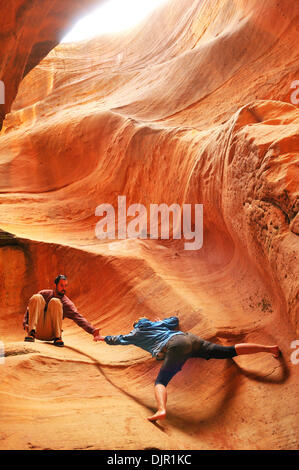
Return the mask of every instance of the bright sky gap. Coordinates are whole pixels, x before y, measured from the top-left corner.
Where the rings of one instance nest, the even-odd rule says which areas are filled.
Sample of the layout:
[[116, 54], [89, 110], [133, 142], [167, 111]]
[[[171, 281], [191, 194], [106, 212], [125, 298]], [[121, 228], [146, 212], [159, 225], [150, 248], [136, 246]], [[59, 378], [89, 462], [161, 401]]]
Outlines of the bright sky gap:
[[139, 23], [157, 8], [169, 0], [110, 0], [101, 5], [76, 23], [72, 29], [62, 38], [61, 43], [71, 42], [75, 42], [88, 39], [108, 33], [117, 33], [133, 27]]

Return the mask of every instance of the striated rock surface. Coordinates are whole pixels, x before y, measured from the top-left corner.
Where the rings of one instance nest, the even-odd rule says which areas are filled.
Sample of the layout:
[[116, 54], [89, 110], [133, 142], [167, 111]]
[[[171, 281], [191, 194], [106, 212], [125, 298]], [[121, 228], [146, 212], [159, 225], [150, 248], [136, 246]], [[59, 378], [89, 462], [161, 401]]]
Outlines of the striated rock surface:
[[[298, 369], [291, 344], [298, 338], [298, 220], [299, 110], [291, 101], [291, 83], [298, 78], [298, 51], [299, 5], [293, 1], [247, 0], [208, 1], [172, 0], [133, 30], [78, 43], [58, 45], [40, 62], [61, 36], [76, 2], [65, 2], [50, 14], [43, 10], [49, 29], [41, 28], [48, 49], [39, 49], [33, 25], [24, 19], [21, 29], [29, 48], [16, 33], [11, 67], [6, 63], [6, 78], [18, 72], [11, 85], [5, 118], [0, 135], [0, 330], [7, 357], [0, 370], [1, 434], [0, 448], [107, 449], [298, 449]], [[42, 288], [50, 288], [57, 273], [64, 272], [69, 276], [69, 295], [83, 315], [105, 334], [129, 333], [136, 318], [179, 315], [181, 329], [225, 345], [243, 342], [279, 344], [284, 355], [278, 360], [264, 353], [222, 361], [190, 359], [169, 384], [168, 419], [156, 426], [145, 419], [155, 408], [153, 384], [161, 364], [140, 349], [94, 343], [91, 337], [69, 320], [64, 320], [65, 349], [57, 351], [52, 345], [38, 342], [28, 346], [23, 341], [22, 319], [29, 297]], [[127, 239], [99, 240], [95, 235], [97, 205], [110, 202], [117, 209], [118, 195], [126, 195], [127, 205], [140, 202], [149, 210], [152, 203], [204, 204], [203, 247], [196, 251], [184, 250], [184, 240]], [[82, 9], [93, 2], [80, 2]], [[13, 19], [7, 32], [15, 29]]]

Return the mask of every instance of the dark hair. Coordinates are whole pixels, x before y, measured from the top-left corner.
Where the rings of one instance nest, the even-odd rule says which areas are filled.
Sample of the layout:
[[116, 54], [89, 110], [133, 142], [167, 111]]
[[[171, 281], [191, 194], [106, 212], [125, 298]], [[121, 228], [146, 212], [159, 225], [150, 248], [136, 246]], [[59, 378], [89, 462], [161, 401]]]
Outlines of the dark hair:
[[61, 279], [66, 280], [67, 280], [67, 277], [65, 275], [61, 274], [60, 274], [55, 278], [54, 282], [56, 285], [56, 287]]

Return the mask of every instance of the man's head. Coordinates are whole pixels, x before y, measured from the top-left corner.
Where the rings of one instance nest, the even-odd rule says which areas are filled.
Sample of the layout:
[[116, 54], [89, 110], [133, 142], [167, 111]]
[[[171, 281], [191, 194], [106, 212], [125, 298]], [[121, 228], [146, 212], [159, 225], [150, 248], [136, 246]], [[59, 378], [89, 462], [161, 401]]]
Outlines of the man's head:
[[66, 290], [68, 282], [67, 277], [64, 275], [60, 274], [55, 278], [54, 282], [56, 286], [56, 292], [59, 296], [63, 296], [66, 292]]

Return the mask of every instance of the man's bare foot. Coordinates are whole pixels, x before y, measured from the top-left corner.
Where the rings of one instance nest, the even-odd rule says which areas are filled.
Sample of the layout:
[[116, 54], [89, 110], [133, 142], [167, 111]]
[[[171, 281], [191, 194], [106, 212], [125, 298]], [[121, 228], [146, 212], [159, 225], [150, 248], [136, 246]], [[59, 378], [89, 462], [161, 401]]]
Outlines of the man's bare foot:
[[278, 358], [280, 356], [281, 352], [278, 346], [276, 345], [277, 346], [273, 346], [272, 351], [271, 351], [273, 355], [273, 357]]
[[166, 410], [158, 410], [153, 416], [146, 418], [150, 421], [162, 420], [165, 419], [166, 415]]

